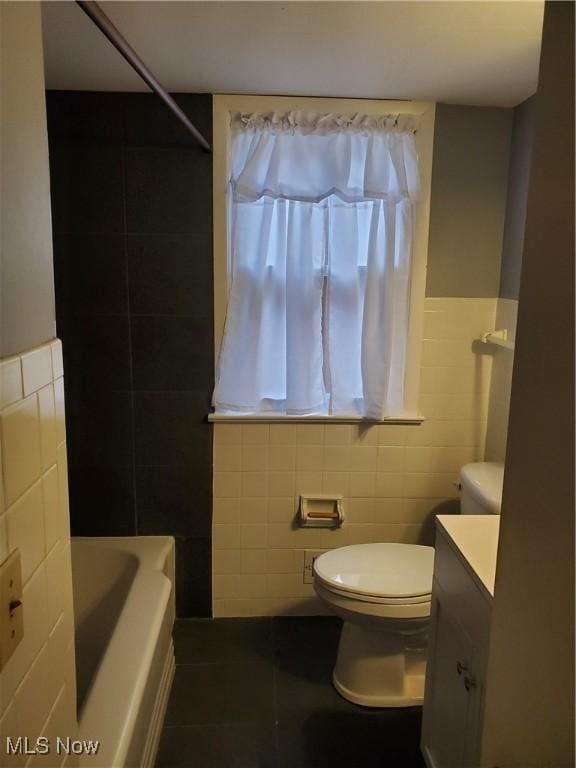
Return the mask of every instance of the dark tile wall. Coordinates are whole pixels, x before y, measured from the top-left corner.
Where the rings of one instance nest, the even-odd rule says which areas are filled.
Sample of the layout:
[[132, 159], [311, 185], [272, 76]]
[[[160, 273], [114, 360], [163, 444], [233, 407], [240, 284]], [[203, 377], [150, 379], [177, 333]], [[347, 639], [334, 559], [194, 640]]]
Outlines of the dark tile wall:
[[[57, 327], [64, 349], [72, 533], [87, 536], [169, 534], [177, 538], [177, 608], [179, 616], [209, 616], [211, 609], [211, 530], [212, 430], [206, 419], [213, 385], [212, 197], [212, 161], [155, 95], [143, 94], [52, 92], [47, 93], [56, 294]], [[180, 94], [174, 98], [206, 137], [211, 138], [212, 96]]]

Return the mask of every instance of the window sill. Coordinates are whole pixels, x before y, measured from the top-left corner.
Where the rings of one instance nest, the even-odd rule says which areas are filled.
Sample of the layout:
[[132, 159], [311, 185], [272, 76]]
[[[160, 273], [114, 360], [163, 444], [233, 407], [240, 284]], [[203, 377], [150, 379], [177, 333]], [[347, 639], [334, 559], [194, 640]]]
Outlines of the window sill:
[[275, 423], [325, 423], [373, 425], [420, 425], [425, 419], [423, 415], [397, 417], [380, 420], [349, 416], [334, 416], [312, 415], [308, 416], [292, 415], [275, 416], [266, 414], [220, 414], [210, 413], [207, 420], [212, 423], [264, 423], [268, 424]]

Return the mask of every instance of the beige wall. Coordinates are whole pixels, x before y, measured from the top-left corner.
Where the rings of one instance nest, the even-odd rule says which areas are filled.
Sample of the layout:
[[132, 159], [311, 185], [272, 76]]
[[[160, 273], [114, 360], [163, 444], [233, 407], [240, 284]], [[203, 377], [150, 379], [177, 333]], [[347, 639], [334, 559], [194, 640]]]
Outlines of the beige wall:
[[493, 623], [487, 685], [483, 765], [504, 768], [573, 768], [574, 759], [574, 4], [546, 2], [539, 89], [535, 107], [535, 129], [523, 258], [502, 515], [493, 612]]
[[0, 9], [0, 323], [0, 358], [34, 347], [55, 336], [55, 321], [47, 132], [46, 125], [40, 3], [0, 2]]
[[[311, 585], [303, 583], [304, 549], [327, 549], [348, 544], [378, 541], [433, 543], [433, 515], [440, 505], [457, 511], [455, 482], [461, 465], [483, 457], [491, 357], [473, 353], [472, 342], [494, 326], [496, 299], [449, 299], [430, 298], [425, 300], [425, 325], [422, 358], [420, 407], [427, 420], [420, 425], [258, 424], [215, 424], [213, 575], [213, 607], [215, 616], [319, 613], [321, 609]], [[340, 530], [297, 528], [293, 523], [300, 493], [343, 493], [346, 521]]]
[[526, 211], [531, 162], [534, 117], [535, 97], [532, 97], [514, 109], [514, 114], [508, 188], [500, 280], [499, 297], [517, 300], [519, 291], [522, 257], [526, 219]]
[[498, 297], [506, 199], [512, 119], [512, 109], [461, 106], [438, 104], [436, 110], [429, 237], [426, 295], [438, 297]]
[[[534, 116], [535, 96], [513, 109], [514, 116], [509, 171], [500, 278], [499, 296], [496, 315], [496, 328], [508, 330], [508, 340], [514, 342], [516, 329], [519, 286], [520, 282], [529, 179], [530, 174]], [[485, 458], [490, 461], [505, 461], [514, 354], [513, 350], [494, 346], [489, 403]]]
[[[59, 340], [41, 344], [55, 335], [48, 161], [39, 3], [0, 3], [1, 67], [1, 199], [0, 370], [0, 563], [17, 548], [22, 560], [24, 638], [0, 673], [0, 766], [24, 765], [26, 758], [6, 755], [6, 737], [76, 736], [76, 717], [73, 621], [62, 354]], [[29, 757], [26, 766], [62, 766], [64, 757], [52, 755]]]

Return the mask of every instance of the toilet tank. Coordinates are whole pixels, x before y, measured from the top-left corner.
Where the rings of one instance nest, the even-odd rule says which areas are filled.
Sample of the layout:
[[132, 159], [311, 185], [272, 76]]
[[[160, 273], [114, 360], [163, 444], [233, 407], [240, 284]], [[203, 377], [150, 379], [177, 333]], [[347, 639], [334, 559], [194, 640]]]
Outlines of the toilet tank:
[[504, 469], [503, 464], [494, 462], [480, 462], [464, 465], [461, 470], [459, 480], [461, 495], [461, 514], [500, 514], [501, 508]]

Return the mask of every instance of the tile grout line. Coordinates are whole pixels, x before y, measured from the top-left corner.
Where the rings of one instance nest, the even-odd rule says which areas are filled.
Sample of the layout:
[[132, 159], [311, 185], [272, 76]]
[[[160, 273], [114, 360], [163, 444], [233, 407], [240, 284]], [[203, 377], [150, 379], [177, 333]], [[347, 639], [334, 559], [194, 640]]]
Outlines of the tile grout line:
[[126, 134], [126, 117], [124, 99], [121, 103], [122, 127], [122, 145], [121, 149], [122, 165], [122, 179], [123, 189], [122, 200], [123, 230], [122, 235], [125, 264], [126, 294], [127, 308], [128, 340], [128, 347], [130, 382], [131, 432], [132, 463], [131, 461], [132, 477], [133, 507], [133, 522], [135, 535], [139, 534], [138, 515], [136, 469], [136, 441], [135, 434], [136, 430], [133, 363], [131, 307], [130, 302], [130, 279], [128, 249], [127, 195]]
[[276, 764], [279, 764], [280, 756], [279, 729], [279, 717], [278, 694], [276, 662], [276, 630], [274, 618], [272, 615], [269, 619], [270, 623], [270, 636], [272, 659], [273, 702], [274, 732], [274, 747]]
[[[276, 768], [280, 765], [280, 714], [276, 671], [277, 651], [282, 637], [280, 633], [282, 626], [275, 617], [263, 617], [260, 621], [267, 621], [266, 632], [267, 646], [272, 654], [273, 707], [274, 735], [269, 734], [270, 723], [264, 724], [262, 720], [238, 720], [233, 717], [222, 722], [214, 721], [195, 723], [177, 723], [163, 724], [163, 738], [168, 742], [193, 744], [197, 734], [208, 733], [208, 743], [218, 742], [221, 729], [231, 730], [230, 737], [235, 732], [251, 733], [249, 750], [256, 749], [261, 758], [266, 757], [266, 765]], [[382, 710], [367, 711], [345, 702], [343, 711], [347, 711], [357, 727], [367, 727], [371, 734], [379, 734], [377, 741], [382, 744], [387, 736], [382, 736], [381, 728], [394, 730], [398, 723], [396, 718], [385, 718]], [[410, 728], [410, 743], [406, 743], [408, 761], [401, 764], [415, 768], [425, 768], [416, 754], [418, 737]], [[226, 648], [238, 648], [238, 643], [247, 650], [254, 650], [254, 639], [241, 633], [240, 637], [233, 635], [228, 637], [229, 643], [225, 642], [220, 651], [226, 654]], [[233, 740], [227, 740], [221, 757], [226, 759], [238, 754]], [[298, 710], [305, 714], [309, 712], [307, 702], [299, 697], [298, 702], [293, 702], [287, 713]], [[407, 721], [414, 726], [414, 713], [408, 708], [403, 711], [402, 723]], [[305, 731], [296, 731], [296, 747], [305, 746]], [[298, 623], [309, 629], [311, 617], [295, 617]], [[331, 687], [329, 675], [322, 673], [320, 682], [323, 687]], [[334, 708], [328, 701], [319, 705], [323, 710], [332, 712]], [[258, 650], [262, 650], [262, 637], [260, 631], [256, 640]], [[245, 696], [242, 690], [237, 689], [238, 696], [245, 704]], [[289, 740], [285, 745], [289, 755], [292, 745]], [[313, 765], [318, 768], [327, 764], [322, 761]], [[171, 763], [161, 762], [157, 765], [175, 765]], [[326, 637], [323, 629], [318, 638]], [[300, 633], [293, 636], [296, 642]], [[291, 644], [291, 654], [296, 651]], [[246, 621], [238, 617], [240, 623]], [[191, 763], [181, 763], [187, 767]], [[332, 690], [332, 699], [336, 693]], [[288, 713], [288, 725], [291, 719]], [[226, 634], [221, 640], [226, 641]]]

